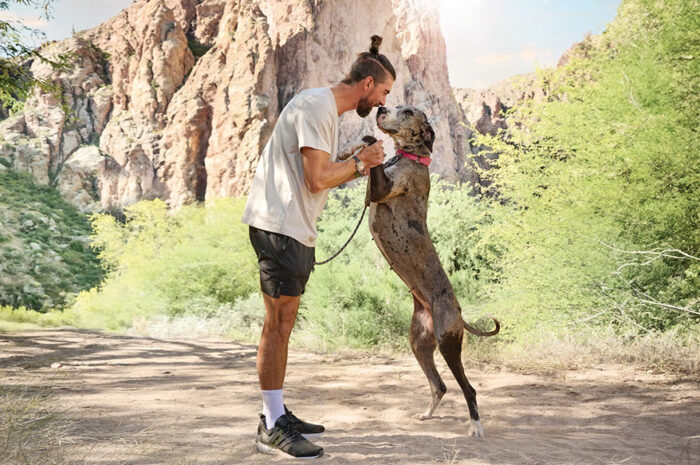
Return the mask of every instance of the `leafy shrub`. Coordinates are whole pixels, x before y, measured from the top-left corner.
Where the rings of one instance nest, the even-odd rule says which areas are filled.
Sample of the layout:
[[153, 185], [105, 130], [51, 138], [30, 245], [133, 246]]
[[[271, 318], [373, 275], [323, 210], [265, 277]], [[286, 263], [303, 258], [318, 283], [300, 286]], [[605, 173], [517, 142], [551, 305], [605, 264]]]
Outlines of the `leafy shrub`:
[[507, 310], [510, 328], [522, 336], [544, 326], [553, 332], [587, 322], [613, 325], [623, 331], [631, 326], [641, 333], [679, 326], [690, 330], [697, 321], [699, 306], [700, 236], [697, 223], [700, 216], [700, 142], [697, 131], [698, 85], [698, 16], [692, 2], [677, 1], [624, 0], [616, 19], [602, 36], [588, 38], [578, 46], [567, 66], [541, 72], [539, 84], [549, 97], [543, 102], [526, 100], [510, 111], [507, 138], [479, 137], [501, 154], [493, 170], [485, 172], [498, 196], [491, 206], [494, 220], [486, 235], [495, 239], [502, 253], [500, 284], [489, 289], [492, 305]]
[[191, 299], [207, 297], [219, 303], [233, 303], [238, 297], [247, 295], [254, 289], [257, 282], [254, 255], [248, 241], [247, 230], [240, 221], [243, 205], [240, 199], [217, 199], [206, 207], [197, 204], [184, 207], [176, 212], [170, 212], [163, 201], [157, 199], [152, 201], [142, 201], [125, 208], [126, 221], [122, 224], [109, 215], [97, 214], [92, 217], [94, 232], [91, 245], [97, 250], [107, 274], [105, 280], [97, 287], [79, 294], [70, 309], [84, 324], [112, 329], [124, 329], [131, 325], [134, 317], [161, 314], [178, 316], [194, 308], [190, 305]]

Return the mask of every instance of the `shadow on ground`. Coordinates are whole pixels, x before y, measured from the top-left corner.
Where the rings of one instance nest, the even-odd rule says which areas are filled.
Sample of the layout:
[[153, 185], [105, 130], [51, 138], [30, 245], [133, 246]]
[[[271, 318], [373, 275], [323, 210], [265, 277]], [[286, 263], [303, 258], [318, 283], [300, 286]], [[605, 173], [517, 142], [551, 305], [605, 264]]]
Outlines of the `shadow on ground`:
[[[659, 375], [643, 374], [616, 366], [570, 375], [566, 380], [505, 372], [481, 372], [467, 368], [467, 373], [477, 390], [487, 438], [467, 438], [467, 405], [444, 363], [440, 370], [449, 390], [434, 418], [423, 422], [412, 418], [426, 407], [430, 393], [426, 382], [412, 357], [340, 356], [290, 351], [284, 397], [300, 417], [325, 423], [328, 431], [318, 442], [325, 447], [324, 459], [330, 463], [404, 464], [435, 463], [505, 464], [691, 464], [699, 460], [700, 410], [698, 385]], [[71, 422], [70, 435], [62, 447], [62, 454], [81, 464], [200, 464], [265, 463], [272, 459], [255, 452], [253, 446], [260, 403], [255, 366], [256, 346], [216, 340], [166, 340], [107, 334], [95, 331], [68, 329], [0, 334], [0, 387], [5, 391], [48, 394], [66, 408], [62, 415]], [[280, 456], [273, 462], [288, 462]]]

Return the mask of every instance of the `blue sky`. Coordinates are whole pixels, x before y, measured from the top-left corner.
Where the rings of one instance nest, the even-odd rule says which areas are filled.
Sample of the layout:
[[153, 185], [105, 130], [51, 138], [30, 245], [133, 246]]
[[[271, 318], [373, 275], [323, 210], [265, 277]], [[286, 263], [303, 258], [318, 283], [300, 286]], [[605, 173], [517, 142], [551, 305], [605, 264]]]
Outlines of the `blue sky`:
[[561, 54], [575, 42], [580, 41], [588, 32], [600, 33], [615, 16], [620, 0], [441, 0], [441, 25], [446, 42], [448, 67], [452, 86], [482, 88], [513, 75], [533, 71], [537, 67], [548, 67], [555, 66]]
[[[573, 43], [582, 39], [587, 32], [600, 33], [614, 17], [621, 0], [440, 0], [441, 27], [446, 40], [448, 65], [452, 87], [483, 88], [515, 74], [531, 72], [537, 67], [554, 66], [563, 52]], [[130, 4], [133, 0], [56, 0], [54, 4], [53, 17], [48, 20], [39, 17], [40, 11], [23, 7], [13, 7], [7, 11], [0, 11], [0, 17], [20, 17], [25, 19], [27, 25], [45, 32], [48, 39], [62, 39], [70, 36], [73, 28], [77, 31], [95, 26], [115, 15]]]

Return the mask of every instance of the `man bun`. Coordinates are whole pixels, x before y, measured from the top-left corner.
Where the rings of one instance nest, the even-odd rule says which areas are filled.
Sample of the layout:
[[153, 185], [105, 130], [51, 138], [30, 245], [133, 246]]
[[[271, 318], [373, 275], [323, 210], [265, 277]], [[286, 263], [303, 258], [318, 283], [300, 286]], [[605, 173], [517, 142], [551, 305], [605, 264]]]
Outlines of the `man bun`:
[[396, 78], [396, 71], [386, 56], [379, 53], [379, 48], [382, 42], [382, 37], [376, 35], [372, 35], [369, 51], [361, 52], [358, 57], [352, 65], [351, 70], [341, 82], [345, 84], [351, 85], [360, 81], [371, 75], [376, 83], [384, 82], [388, 75], [395, 80]]
[[379, 48], [381, 44], [383, 39], [379, 36], [374, 34], [371, 38], [371, 43], [370, 48], [369, 50], [371, 54], [376, 55], [379, 53]]

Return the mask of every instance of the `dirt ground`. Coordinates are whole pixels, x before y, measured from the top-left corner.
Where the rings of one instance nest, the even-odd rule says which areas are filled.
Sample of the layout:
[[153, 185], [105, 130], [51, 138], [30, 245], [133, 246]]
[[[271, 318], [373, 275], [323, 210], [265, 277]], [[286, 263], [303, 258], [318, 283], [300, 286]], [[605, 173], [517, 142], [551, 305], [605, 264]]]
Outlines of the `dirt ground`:
[[[433, 420], [420, 421], [412, 417], [426, 408], [430, 394], [427, 382], [412, 356], [372, 356], [364, 354], [316, 354], [294, 350], [290, 352], [285, 389], [285, 402], [300, 418], [323, 423], [328, 431], [316, 441], [326, 449], [320, 463], [347, 464], [413, 464], [436, 463], [471, 464], [700, 464], [700, 388], [697, 383], [613, 365], [563, 373], [553, 377], [520, 374], [491, 368], [479, 370], [465, 362], [468, 377], [477, 390], [486, 438], [467, 438], [467, 404], [443, 361], [438, 366], [449, 389]], [[287, 463], [295, 460], [255, 453], [254, 438], [261, 404], [255, 368], [256, 346], [215, 340], [160, 340], [69, 329], [0, 334], [0, 385], [38, 393], [50, 391], [67, 411], [63, 414], [72, 424], [71, 436], [62, 447], [65, 455], [87, 464], [234, 464]]]

